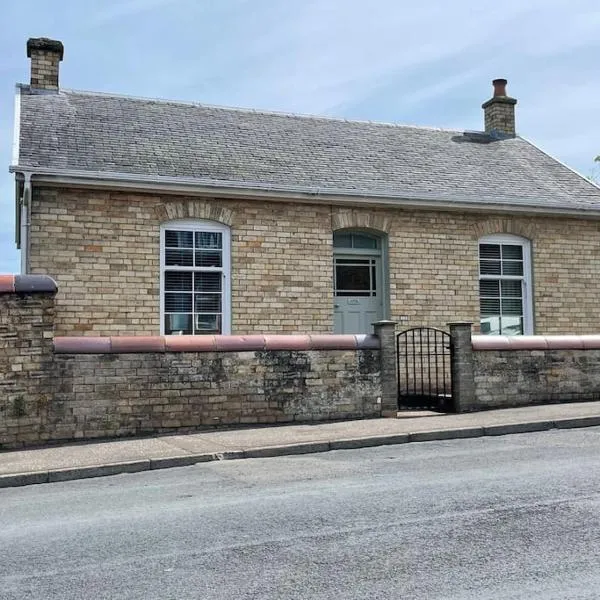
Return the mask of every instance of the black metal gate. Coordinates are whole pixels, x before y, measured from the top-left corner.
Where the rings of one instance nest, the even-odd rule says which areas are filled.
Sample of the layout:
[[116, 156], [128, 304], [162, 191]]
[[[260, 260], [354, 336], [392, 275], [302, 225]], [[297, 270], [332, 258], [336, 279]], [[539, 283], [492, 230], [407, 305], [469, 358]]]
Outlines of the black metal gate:
[[453, 411], [452, 390], [451, 363], [452, 346], [450, 333], [434, 328], [413, 328], [397, 334], [396, 341], [397, 349], [398, 399], [398, 406], [400, 410], [415, 409], [431, 410], [443, 412]]

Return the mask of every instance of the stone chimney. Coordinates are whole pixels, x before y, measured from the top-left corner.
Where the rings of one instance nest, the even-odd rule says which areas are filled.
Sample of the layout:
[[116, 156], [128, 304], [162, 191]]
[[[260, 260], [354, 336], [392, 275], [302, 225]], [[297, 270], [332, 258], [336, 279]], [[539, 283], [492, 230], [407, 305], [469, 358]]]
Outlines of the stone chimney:
[[30, 83], [31, 87], [37, 89], [58, 91], [59, 87], [59, 62], [63, 59], [64, 49], [63, 44], [59, 41], [53, 40], [46, 38], [30, 38], [27, 42], [27, 57], [31, 59], [31, 72]]
[[517, 100], [506, 95], [506, 91], [507, 79], [493, 79], [494, 92], [493, 97], [482, 105], [485, 117], [485, 132], [494, 137], [515, 137], [516, 133], [515, 124], [515, 107]]

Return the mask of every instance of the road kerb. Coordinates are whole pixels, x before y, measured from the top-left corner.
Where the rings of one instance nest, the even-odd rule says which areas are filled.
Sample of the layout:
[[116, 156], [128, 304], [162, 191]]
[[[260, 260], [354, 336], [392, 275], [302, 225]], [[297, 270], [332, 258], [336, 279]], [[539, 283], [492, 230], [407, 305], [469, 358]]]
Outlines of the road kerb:
[[150, 470], [150, 459], [141, 459], [143, 460], [130, 461], [100, 465], [88, 466], [51, 470], [48, 473], [48, 483], [98, 477], [113, 475], [124, 473], [132, 473]]
[[588, 416], [586, 417], [577, 417], [558, 419], [554, 419], [554, 425], [556, 428], [563, 429], [583, 427], [587, 427], [600, 426], [600, 416]]
[[250, 449], [244, 450], [244, 458], [262, 458], [291, 455], [326, 452], [330, 450], [330, 442], [308, 442], [306, 443], [292, 444], [280, 446], [274, 446]]
[[27, 473], [20, 473], [0, 475], [0, 488], [18, 487], [49, 482], [49, 471], [37, 471], [39, 472]]
[[409, 440], [409, 433], [403, 433], [401, 434], [393, 434], [381, 436], [376, 436], [357, 438], [352, 438], [337, 440], [333, 440], [329, 442], [330, 448], [332, 450], [361, 449], [359, 448], [373, 447], [387, 445], [393, 445], [407, 443]]
[[480, 437], [484, 435], [482, 427], [465, 427], [467, 428], [443, 429], [415, 432], [409, 433], [409, 442], [415, 442], [436, 441]]
[[183, 455], [172, 457], [150, 458], [150, 470], [154, 470], [187, 466], [191, 466], [199, 463], [208, 462], [215, 460], [214, 456], [211, 454], [190, 454], [186, 455]]
[[554, 428], [556, 424], [551, 420], [543, 420], [541, 421], [537, 421], [521, 423], [503, 424], [492, 425], [484, 427], [484, 435], [489, 436], [514, 434], [544, 431]]

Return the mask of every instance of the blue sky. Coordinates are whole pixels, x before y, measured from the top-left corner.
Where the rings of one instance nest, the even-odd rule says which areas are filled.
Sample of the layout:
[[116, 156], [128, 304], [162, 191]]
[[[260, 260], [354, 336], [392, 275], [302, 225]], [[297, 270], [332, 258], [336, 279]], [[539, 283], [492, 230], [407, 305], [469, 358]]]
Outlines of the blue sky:
[[517, 131], [581, 173], [591, 175], [594, 169], [593, 157], [600, 153], [600, 34], [600, 4], [595, 0], [504, 0], [498, 3], [469, 0], [411, 2], [404, 0], [111, 0], [3, 0], [0, 30], [0, 149], [0, 195], [0, 273], [19, 271], [18, 254], [14, 247], [14, 183], [7, 169], [11, 159], [14, 83], [29, 81], [29, 63], [25, 51], [26, 38], [43, 36], [62, 40], [66, 48], [60, 75], [62, 87], [247, 107], [461, 129], [482, 129], [481, 103], [491, 97], [491, 79], [505, 76], [509, 81], [508, 92], [517, 98]]

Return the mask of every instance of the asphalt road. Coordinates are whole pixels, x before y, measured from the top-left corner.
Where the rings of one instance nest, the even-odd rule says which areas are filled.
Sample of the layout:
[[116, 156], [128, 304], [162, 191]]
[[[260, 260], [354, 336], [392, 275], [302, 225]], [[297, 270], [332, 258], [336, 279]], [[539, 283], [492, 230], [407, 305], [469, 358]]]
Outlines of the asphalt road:
[[600, 599], [600, 428], [596, 428], [396, 446], [291, 457], [216, 462], [169, 470], [0, 490], [0, 598], [5, 599], [258, 599], [525, 599]]

